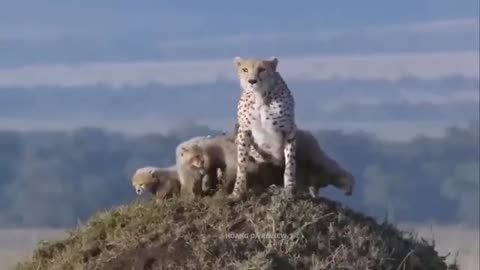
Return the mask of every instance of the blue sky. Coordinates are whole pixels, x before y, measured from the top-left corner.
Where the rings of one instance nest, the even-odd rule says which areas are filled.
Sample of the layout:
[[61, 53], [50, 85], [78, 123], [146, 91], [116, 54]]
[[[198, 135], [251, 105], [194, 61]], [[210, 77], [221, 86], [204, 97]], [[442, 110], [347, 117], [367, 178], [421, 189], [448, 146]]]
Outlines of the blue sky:
[[[276, 56], [289, 59], [340, 55], [340, 58], [370, 57], [376, 63], [380, 53], [379, 66], [372, 66], [373, 70], [386, 69], [381, 61], [391, 62], [390, 55], [407, 54], [420, 60], [411, 62], [406, 66], [394, 62], [386, 70], [395, 69], [399, 64], [407, 75], [414, 75], [419, 71], [409, 69], [418, 65], [425, 65], [433, 61], [459, 63], [458, 73], [469, 76], [477, 70], [471, 68], [477, 63], [479, 19], [478, 1], [474, 0], [340, 1], [302, 1], [300, 5], [293, 1], [248, 1], [235, 2], [217, 1], [136, 1], [8, 1], [0, 0], [0, 87], [23, 85], [34, 86], [38, 80], [50, 84], [56, 84], [47, 77], [57, 78], [64, 73], [89, 73], [76, 76], [70, 75], [59, 79], [59, 85], [99, 82], [93, 74], [103, 74], [97, 70], [99, 66], [106, 66], [109, 74], [101, 77], [117, 76], [121, 77], [126, 73], [142, 73], [140, 80], [149, 83], [161, 69], [144, 70], [146, 65], [168, 62], [173, 69], [172, 61], [184, 60], [199, 61], [200, 69], [211, 60], [222, 60], [225, 67], [234, 56]], [[182, 68], [198, 75], [198, 71], [189, 62], [185, 68], [182, 61]], [[223, 77], [218, 71], [212, 71], [210, 77]], [[70, 83], [63, 82], [72, 76], [82, 78], [72, 78]], [[436, 59], [431, 61], [430, 53], [435, 53]], [[440, 71], [439, 76], [443, 76], [446, 71]], [[437, 69], [439, 65], [433, 65], [431, 69]]]
[[[232, 59], [236, 56], [280, 57], [279, 69], [289, 82], [357, 80], [359, 86], [349, 91], [360, 97], [351, 101], [350, 96], [340, 95], [319, 106], [327, 110], [344, 106], [362, 106], [372, 110], [378, 106], [388, 107], [391, 97], [380, 97], [369, 90], [368, 85], [377, 81], [397, 81], [408, 78], [440, 82], [446, 78], [457, 77], [479, 81], [479, 0], [331, 1], [232, 1], [155, 1], [91, 0], [79, 1], [53, 0], [45, 1], [0, 1], [0, 102], [8, 100], [2, 91], [17, 88], [26, 88], [41, 92], [51, 87], [77, 91], [83, 88], [100, 85], [104, 89], [138, 89], [154, 84], [170, 86], [187, 86], [212, 85], [220, 81], [236, 81]], [[404, 89], [398, 90], [407, 104], [425, 103], [446, 106], [461, 101], [478, 107], [478, 89], [453, 87], [448, 91], [422, 91], [422, 85], [414, 86], [418, 90], [406, 89], [412, 85], [405, 84]], [[311, 101], [319, 102], [325, 100], [325, 93], [317, 92]], [[0, 125], [6, 119], [0, 115]], [[360, 127], [366, 124], [354, 122]]]
[[[352, 1], [302, 1], [300, 5], [293, 1], [205, 1], [67, 1], [50, 0], [46, 1], [0, 1], [0, 67], [12, 67], [33, 64], [64, 63], [80, 63], [106, 61], [130, 61], [171, 59], [232, 58], [235, 53], [261, 55], [271, 52], [281, 56], [288, 55], [298, 55], [346, 53], [362, 53], [445, 50], [474, 50], [478, 48], [478, 8], [478, 0], [460, 0]], [[423, 33], [417, 30], [422, 27]]]

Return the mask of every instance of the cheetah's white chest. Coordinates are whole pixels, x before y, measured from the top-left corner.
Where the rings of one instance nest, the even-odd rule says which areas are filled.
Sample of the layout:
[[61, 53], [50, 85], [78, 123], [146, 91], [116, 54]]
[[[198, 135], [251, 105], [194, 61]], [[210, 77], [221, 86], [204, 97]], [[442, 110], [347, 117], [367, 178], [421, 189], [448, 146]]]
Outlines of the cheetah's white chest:
[[274, 125], [273, 117], [275, 117], [278, 112], [272, 109], [265, 105], [259, 105], [253, 114], [254, 118], [251, 123], [251, 130], [253, 139], [255, 142], [261, 149], [263, 151], [270, 154], [274, 159], [279, 160], [283, 160], [283, 156], [284, 140], [283, 135], [281, 131], [278, 127]]

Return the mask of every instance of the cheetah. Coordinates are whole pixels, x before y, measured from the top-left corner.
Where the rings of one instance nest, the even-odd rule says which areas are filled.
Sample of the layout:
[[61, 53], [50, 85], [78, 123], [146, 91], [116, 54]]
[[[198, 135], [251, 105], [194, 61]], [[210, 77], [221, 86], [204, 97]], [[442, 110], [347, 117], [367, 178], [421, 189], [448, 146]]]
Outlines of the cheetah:
[[[344, 191], [345, 195], [350, 196], [352, 193], [354, 185], [354, 179], [352, 175], [324, 152], [313, 135], [309, 132], [305, 130], [297, 129], [296, 133], [297, 143], [296, 157], [297, 161], [297, 172], [296, 177], [298, 187], [305, 191], [308, 190], [313, 197], [317, 197], [320, 189], [329, 185], [332, 185]], [[236, 178], [237, 155], [234, 141], [226, 136], [219, 136], [192, 145], [184, 146], [185, 156], [185, 163], [190, 165], [193, 170], [197, 170], [201, 173], [216, 178], [219, 169], [223, 176], [217, 176], [222, 186], [227, 193], [231, 192]], [[246, 166], [247, 176], [247, 187], [255, 192], [260, 192], [271, 185], [282, 185], [281, 180], [284, 168], [283, 165], [275, 165], [268, 162], [256, 163], [249, 159]], [[238, 123], [234, 128], [238, 130]]]
[[147, 191], [154, 195], [156, 202], [160, 202], [163, 199], [171, 198], [171, 197], [180, 195], [181, 186], [175, 166], [163, 168], [152, 166], [148, 166], [137, 169], [131, 179], [132, 185], [138, 195], [141, 195]]
[[237, 200], [245, 195], [247, 184], [246, 162], [249, 155], [257, 162], [271, 162], [279, 165], [284, 163], [285, 169], [283, 175], [283, 185], [286, 191], [291, 194], [295, 188], [296, 163], [295, 159], [296, 143], [295, 102], [292, 94], [277, 69], [278, 59], [274, 57], [270, 59], [258, 59], [254, 58], [244, 59], [237, 56], [234, 60], [242, 90], [237, 109], [237, 115], [239, 127], [236, 138], [238, 163], [236, 179], [233, 191], [230, 195], [231, 199]]
[[236, 130], [228, 134], [213, 136], [202, 137], [198, 139], [190, 140], [180, 144], [177, 150], [177, 166], [183, 169], [184, 181], [193, 181], [190, 179], [195, 177], [194, 182], [201, 181], [201, 188], [204, 193], [210, 193], [216, 189], [219, 182], [217, 180], [225, 176], [229, 178], [236, 175], [236, 155], [231, 154], [236, 152], [236, 146], [234, 142], [236, 134]]
[[225, 159], [219, 159], [222, 155], [223, 150], [220, 145], [206, 143], [208, 145], [206, 149], [202, 148], [206, 141], [201, 141], [202, 145], [194, 144], [187, 145], [182, 147], [180, 155], [181, 156], [182, 164], [191, 171], [196, 173], [201, 180], [202, 193], [208, 194], [215, 190], [218, 183], [218, 174], [224, 174], [226, 171]]
[[[237, 162], [237, 148], [234, 139], [226, 135], [219, 135], [207, 139], [183, 146], [180, 154], [181, 164], [188, 168], [202, 177], [202, 191], [210, 193], [216, 192], [219, 187], [222, 187], [224, 191], [233, 189], [233, 184], [236, 178]], [[248, 175], [257, 174], [258, 168], [258, 164], [251, 160], [247, 166]], [[230, 184], [227, 187], [226, 183]]]
[[175, 151], [176, 157], [176, 165], [177, 171], [181, 185], [182, 189], [182, 194], [197, 196], [198, 195], [205, 195], [202, 189], [202, 182], [206, 179], [204, 179], [202, 174], [197, 170], [192, 170], [189, 165], [184, 162], [185, 158], [183, 155], [185, 146], [191, 145], [204, 140], [210, 138], [210, 136], [197, 136], [185, 141], [181, 143], [177, 146]]

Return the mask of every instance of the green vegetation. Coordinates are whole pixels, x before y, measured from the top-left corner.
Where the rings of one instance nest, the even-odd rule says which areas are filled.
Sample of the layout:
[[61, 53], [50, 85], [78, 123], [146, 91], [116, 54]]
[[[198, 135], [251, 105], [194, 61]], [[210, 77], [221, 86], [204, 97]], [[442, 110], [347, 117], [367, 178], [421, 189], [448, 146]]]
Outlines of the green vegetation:
[[287, 196], [275, 187], [265, 193], [234, 204], [227, 202], [220, 194], [210, 198], [198, 198], [191, 200], [176, 198], [166, 201], [162, 205], [135, 203], [119, 207], [107, 212], [99, 213], [82, 226], [75, 230], [65, 240], [42, 243], [30, 260], [19, 264], [16, 270], [60, 269], [64, 270], [75, 269], [360, 269], [456, 269], [455, 265], [448, 267], [429, 244], [422, 240], [418, 241], [411, 235], [402, 233], [387, 223], [378, 224], [371, 218], [359, 214], [332, 201], [324, 199], [314, 200], [304, 195], [293, 198]]

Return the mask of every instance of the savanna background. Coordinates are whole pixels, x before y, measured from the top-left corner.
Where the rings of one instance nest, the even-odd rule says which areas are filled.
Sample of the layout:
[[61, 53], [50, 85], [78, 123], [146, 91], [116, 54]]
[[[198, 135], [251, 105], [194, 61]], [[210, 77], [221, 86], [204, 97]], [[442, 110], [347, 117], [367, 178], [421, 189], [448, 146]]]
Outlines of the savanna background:
[[206, 2], [182, 1], [169, 2], [151, 1], [8, 1], [0, 0], [0, 269], [5, 268], [28, 254], [39, 240], [61, 237], [65, 230], [80, 225], [95, 212], [133, 201], [136, 196], [128, 180], [136, 168], [149, 165], [165, 166], [173, 163], [175, 146], [181, 141], [196, 135], [211, 135], [230, 130], [235, 123], [236, 105], [240, 92], [233, 64], [233, 56], [280, 57], [279, 69], [288, 83], [296, 100], [296, 118], [300, 127], [312, 131], [326, 151], [354, 174], [357, 182], [353, 197], [345, 197], [332, 188], [323, 193], [382, 221], [386, 219], [407, 230], [413, 229], [427, 239], [434, 240], [441, 254], [460, 252], [458, 259], [463, 269], [478, 269], [479, 233], [479, 6], [478, 0], [335, 1], [251, 1], [231, 2], [214, 0]]

